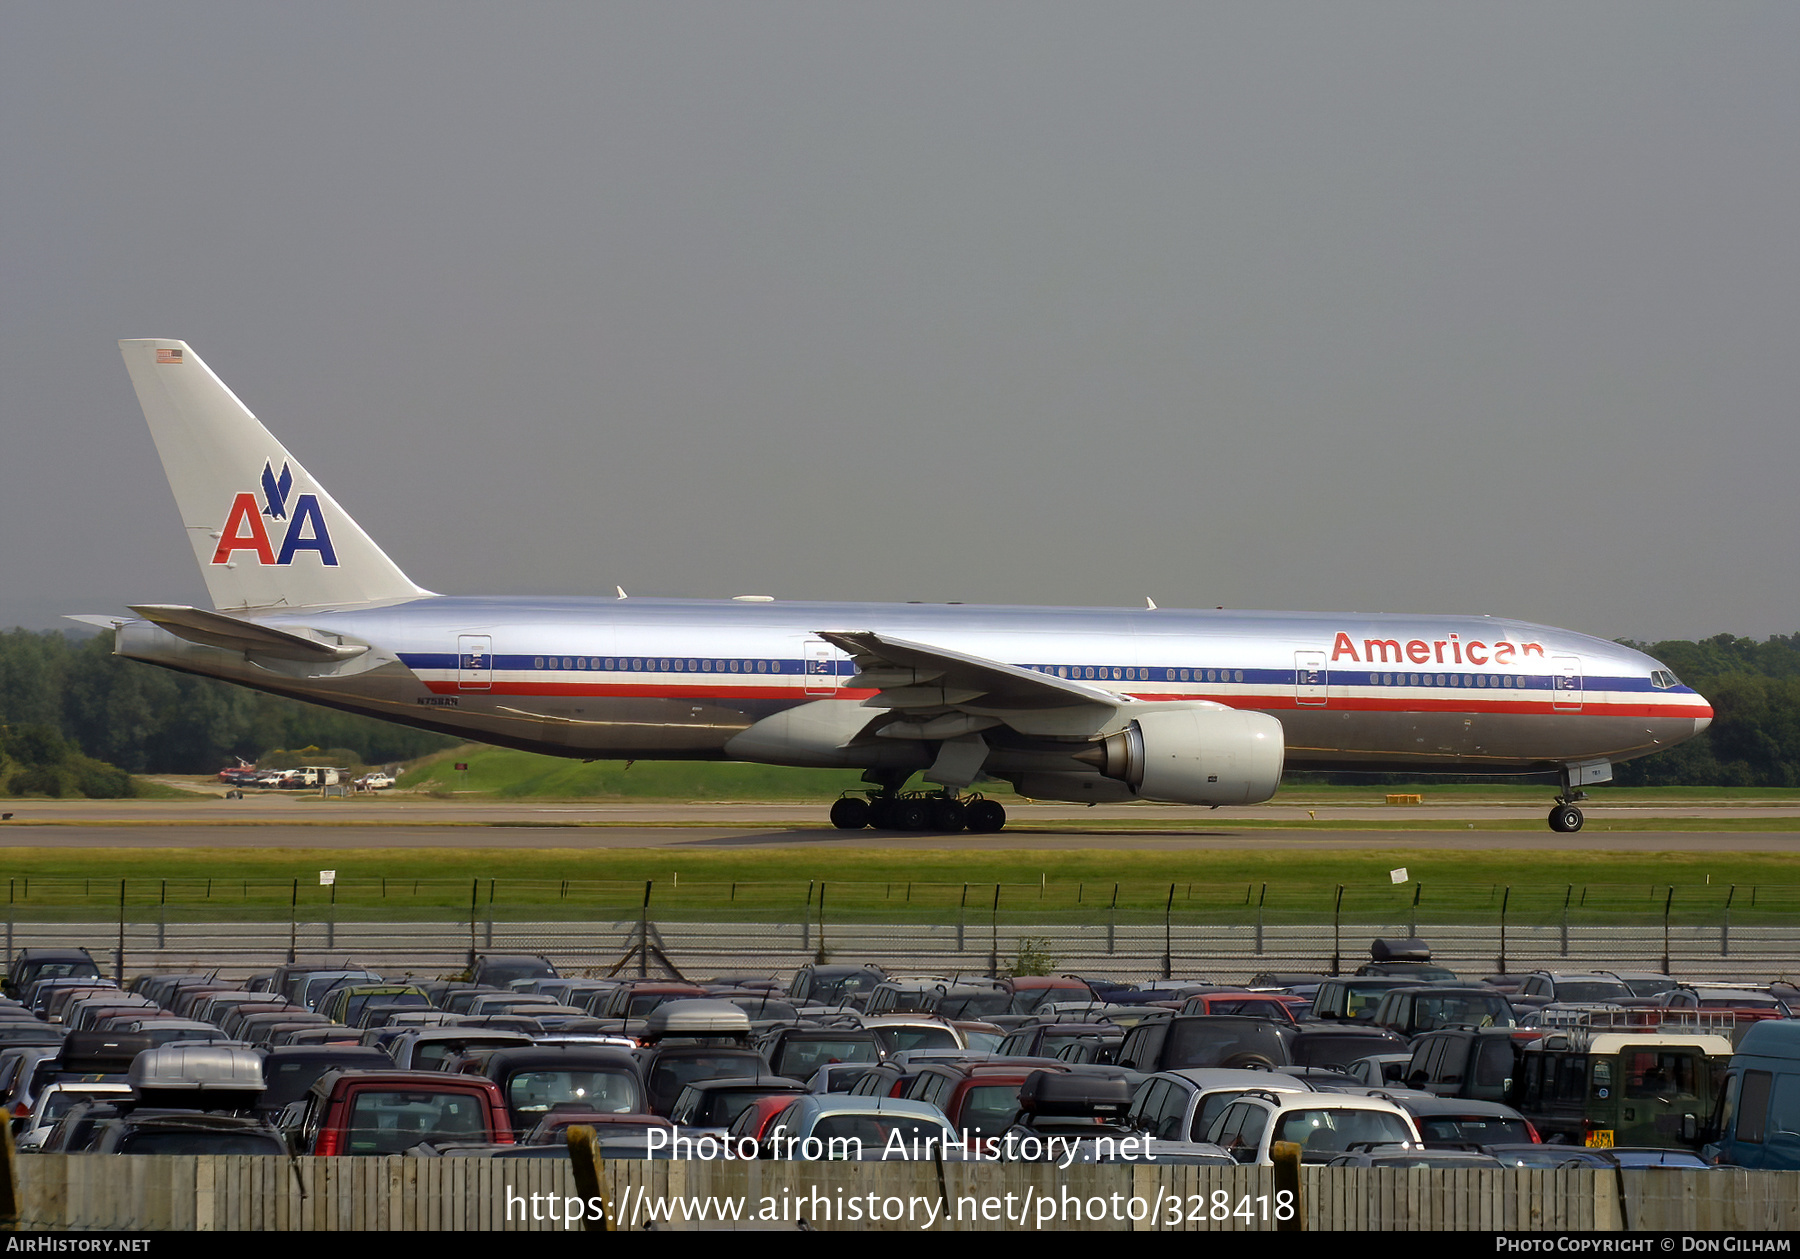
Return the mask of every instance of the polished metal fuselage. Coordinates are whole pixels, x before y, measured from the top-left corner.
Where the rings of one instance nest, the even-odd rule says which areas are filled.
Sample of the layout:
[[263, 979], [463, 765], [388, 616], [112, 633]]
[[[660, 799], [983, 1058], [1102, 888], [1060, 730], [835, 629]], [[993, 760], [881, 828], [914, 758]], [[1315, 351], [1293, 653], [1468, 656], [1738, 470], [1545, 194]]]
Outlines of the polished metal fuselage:
[[841, 603], [434, 596], [373, 608], [295, 610], [249, 614], [244, 618], [369, 646], [367, 653], [329, 666], [268, 658], [187, 641], [145, 622], [128, 622], [117, 631], [119, 654], [280, 694], [501, 745], [583, 758], [727, 759], [729, 740], [767, 716], [801, 704], [863, 705], [876, 694], [853, 684], [854, 668], [818, 631], [866, 631], [1070, 678], [1144, 700], [1200, 700], [1269, 713], [1283, 724], [1289, 767], [1391, 771], [1516, 773], [1643, 755], [1688, 739], [1712, 717], [1707, 702], [1639, 651], [1574, 632], [1492, 617]]

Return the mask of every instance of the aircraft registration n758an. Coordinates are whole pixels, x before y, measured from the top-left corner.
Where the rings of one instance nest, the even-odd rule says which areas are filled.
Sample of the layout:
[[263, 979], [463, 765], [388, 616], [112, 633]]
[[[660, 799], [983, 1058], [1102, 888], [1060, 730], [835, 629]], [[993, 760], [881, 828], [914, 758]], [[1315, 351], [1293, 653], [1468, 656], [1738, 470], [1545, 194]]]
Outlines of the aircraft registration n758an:
[[[587, 759], [713, 759], [862, 770], [870, 790], [837, 800], [830, 819], [841, 828], [997, 831], [1005, 822], [1003, 807], [968, 790], [981, 780], [1005, 780], [1027, 798], [1095, 803], [1146, 800], [1216, 806], [1254, 804], [1273, 796], [1284, 768], [1433, 773], [1560, 774], [1552, 829], [1578, 830], [1583, 787], [1610, 779], [1612, 763], [1672, 746], [1708, 726], [1712, 708], [1653, 658], [1610, 641], [1496, 617], [798, 602], [772, 599], [484, 598], [439, 595], [414, 585], [183, 341], [127, 340], [120, 345], [215, 607], [133, 605], [139, 619], [77, 618], [114, 628], [120, 656], [497, 745]], [[902, 790], [919, 773], [930, 788]]]

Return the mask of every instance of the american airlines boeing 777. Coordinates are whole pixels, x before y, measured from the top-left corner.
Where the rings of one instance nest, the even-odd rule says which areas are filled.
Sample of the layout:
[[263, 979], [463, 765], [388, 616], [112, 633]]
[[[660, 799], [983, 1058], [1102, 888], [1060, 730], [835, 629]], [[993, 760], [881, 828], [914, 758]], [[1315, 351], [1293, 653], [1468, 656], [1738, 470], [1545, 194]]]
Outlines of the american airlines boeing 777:
[[[1005, 780], [1027, 798], [1097, 803], [1145, 800], [1216, 806], [1254, 804], [1273, 796], [1284, 768], [1432, 773], [1559, 774], [1553, 830], [1579, 830], [1584, 787], [1610, 779], [1612, 763], [1672, 746], [1706, 728], [1713, 713], [1704, 699], [1643, 653], [1578, 633], [1494, 617], [799, 602], [773, 599], [483, 598], [439, 595], [416, 586], [182, 341], [126, 340], [120, 346], [215, 606], [134, 605], [138, 619], [77, 618], [114, 628], [117, 655], [295, 698], [508, 747], [580, 758], [728, 760], [861, 770], [870, 790], [837, 800], [830, 815], [837, 827], [992, 832], [1005, 824], [1003, 807], [968, 790], [983, 779]], [[921, 772], [931, 789], [902, 791]]]

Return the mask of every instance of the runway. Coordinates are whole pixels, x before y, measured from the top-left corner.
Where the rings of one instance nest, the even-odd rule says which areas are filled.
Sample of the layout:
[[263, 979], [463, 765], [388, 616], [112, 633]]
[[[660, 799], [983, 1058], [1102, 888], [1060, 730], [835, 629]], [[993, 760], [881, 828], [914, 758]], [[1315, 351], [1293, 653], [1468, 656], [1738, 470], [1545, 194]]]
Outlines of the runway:
[[[1212, 810], [1177, 806], [1010, 805], [1007, 830], [992, 835], [839, 831], [823, 823], [818, 803], [610, 803], [466, 802], [389, 798], [336, 801], [274, 795], [237, 801], [13, 801], [10, 820], [0, 821], [0, 848], [263, 849], [685, 849], [693, 851], [758, 848], [1002, 851], [1108, 849], [1125, 851], [1344, 850], [1560, 851], [1800, 853], [1800, 806], [1593, 806], [1587, 830], [1573, 836], [1550, 833], [1536, 807], [1469, 805], [1428, 808], [1342, 805], [1317, 807], [1275, 806]], [[1605, 829], [1609, 824], [1658, 818], [1742, 820], [1777, 829]], [[1496, 823], [1535, 823], [1528, 829], [1470, 829]], [[1414, 828], [1368, 827], [1369, 822], [1402, 822]]]

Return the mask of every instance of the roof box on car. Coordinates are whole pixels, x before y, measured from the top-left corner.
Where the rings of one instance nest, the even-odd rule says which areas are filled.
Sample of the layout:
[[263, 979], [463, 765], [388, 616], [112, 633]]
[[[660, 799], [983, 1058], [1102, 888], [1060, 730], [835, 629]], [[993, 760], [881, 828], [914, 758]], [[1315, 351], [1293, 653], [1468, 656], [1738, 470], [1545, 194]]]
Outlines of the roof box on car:
[[1123, 1115], [1129, 1110], [1133, 1092], [1132, 1085], [1122, 1076], [1105, 1077], [1091, 1074], [1038, 1071], [1029, 1076], [1018, 1092], [1021, 1110], [1038, 1116], [1103, 1118]]
[[172, 1090], [218, 1092], [225, 1091], [262, 1093], [265, 1088], [261, 1054], [246, 1046], [211, 1043], [174, 1043], [139, 1053], [130, 1066], [129, 1080], [134, 1090]]
[[750, 1032], [750, 1020], [743, 1009], [729, 1001], [702, 999], [686, 999], [665, 1002], [650, 1013], [646, 1021], [645, 1039], [657, 1039], [679, 1037], [747, 1037]]
[[1416, 938], [1385, 939], [1379, 938], [1373, 941], [1370, 947], [1371, 960], [1378, 963], [1395, 962], [1428, 962], [1432, 959], [1430, 947], [1424, 940]]
[[69, 1033], [63, 1041], [59, 1056], [60, 1070], [65, 1073], [86, 1074], [122, 1073], [128, 1071], [137, 1055], [154, 1047], [149, 1035], [77, 1030]]

